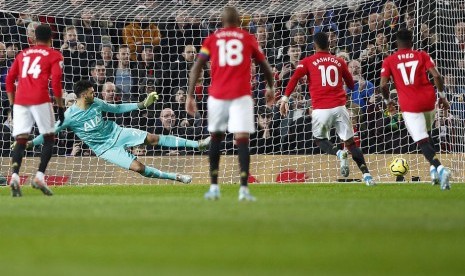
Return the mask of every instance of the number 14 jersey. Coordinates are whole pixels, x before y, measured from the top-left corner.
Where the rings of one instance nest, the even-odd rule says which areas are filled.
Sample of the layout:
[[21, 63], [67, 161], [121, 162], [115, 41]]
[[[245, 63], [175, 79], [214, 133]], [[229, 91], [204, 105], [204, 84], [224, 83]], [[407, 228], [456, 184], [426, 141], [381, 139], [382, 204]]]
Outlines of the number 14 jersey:
[[427, 78], [427, 70], [435, 66], [434, 62], [426, 52], [409, 49], [401, 49], [384, 59], [380, 76], [388, 78], [392, 76], [397, 92], [400, 109], [405, 112], [424, 112], [433, 110], [435, 107], [436, 97], [434, 87]]
[[209, 94], [217, 99], [235, 99], [247, 95], [251, 95], [251, 58], [254, 58], [256, 62], [261, 62], [265, 60], [265, 57], [261, 50], [255, 37], [246, 31], [235, 27], [231, 27], [221, 29], [212, 34], [204, 40], [199, 54], [199, 58], [210, 59], [211, 69], [211, 84], [209, 88]]
[[15, 104], [24, 105], [35, 105], [50, 102], [49, 87], [49, 81], [50, 77], [54, 95], [57, 97], [62, 97], [62, 67], [63, 57], [60, 52], [44, 45], [38, 45], [22, 51], [17, 55], [13, 64], [8, 73], [6, 80], [6, 91], [10, 93], [15, 91], [15, 82], [17, 79], [17, 88], [15, 94]]

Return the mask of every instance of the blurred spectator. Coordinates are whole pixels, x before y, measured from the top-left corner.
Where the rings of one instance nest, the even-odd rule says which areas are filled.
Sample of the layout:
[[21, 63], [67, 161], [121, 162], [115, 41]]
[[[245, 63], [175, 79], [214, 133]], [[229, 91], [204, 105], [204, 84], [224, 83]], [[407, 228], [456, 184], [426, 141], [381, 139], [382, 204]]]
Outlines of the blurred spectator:
[[275, 54], [273, 43], [272, 41], [269, 41], [269, 34], [265, 26], [256, 26], [255, 31], [255, 36], [259, 45], [262, 49], [268, 61], [273, 66], [275, 62], [274, 58]]
[[333, 29], [329, 29], [327, 32], [329, 39], [329, 50], [331, 54], [336, 55], [341, 51], [341, 48], [339, 48], [338, 43], [338, 39], [337, 32]]
[[76, 26], [76, 30], [80, 37], [80, 41], [86, 45], [86, 50], [92, 52], [96, 52], [99, 48], [100, 43], [101, 45], [102, 39], [102, 27], [101, 29], [97, 21], [95, 19], [95, 13], [93, 9], [85, 7], [81, 11], [81, 15], [80, 19], [75, 19], [72, 25]]
[[384, 34], [386, 35], [387, 41], [390, 45], [390, 48], [394, 49], [395, 37], [395, 35], [399, 29], [399, 11], [394, 1], [388, 1], [384, 4], [382, 12], [384, 23]]
[[257, 131], [250, 136], [250, 150], [251, 154], [262, 154], [271, 153], [274, 151], [275, 145], [278, 149], [279, 141], [279, 135], [275, 129], [272, 124], [273, 114], [272, 110], [263, 106], [258, 109], [256, 123], [257, 127]]
[[273, 32], [273, 24], [269, 23], [267, 14], [264, 13], [260, 11], [257, 11], [252, 14], [252, 20], [250, 21], [249, 28], [250, 33], [256, 34], [257, 32], [258, 27], [263, 27], [267, 33], [269, 33]]
[[378, 13], [371, 13], [368, 17], [367, 24], [364, 26], [363, 31], [363, 41], [367, 42], [368, 43], [374, 44], [374, 41], [378, 33], [384, 33], [384, 22], [383, 15], [382, 15]]
[[430, 29], [427, 24], [421, 24], [420, 27], [420, 42], [419, 49], [426, 51], [431, 57], [434, 61], [436, 58], [436, 35], [432, 33], [430, 33]]
[[114, 83], [107, 81], [109, 82], [106, 82], [102, 85], [101, 98], [102, 99], [108, 103], [113, 104], [117, 104], [121, 103], [121, 100], [118, 92], [116, 87]]
[[352, 101], [356, 104], [361, 108], [364, 113], [367, 108], [369, 98], [374, 94], [375, 89], [373, 83], [364, 79], [362, 75], [361, 66], [360, 62], [357, 60], [353, 60], [349, 62], [348, 67], [350, 72], [353, 76], [355, 83], [353, 91], [346, 87], [346, 90]]
[[115, 61], [113, 53], [113, 46], [110, 44], [102, 44], [100, 47], [99, 51], [99, 55], [97, 55], [97, 59], [102, 60], [103, 60], [106, 70], [106, 76], [109, 77], [114, 77], [114, 70], [117, 66], [117, 61]]
[[2, 112], [0, 118], [1, 122], [5, 121], [6, 112], [9, 107], [9, 103], [6, 91], [5, 82], [7, 74], [9, 69], [12, 64], [12, 61], [8, 60], [6, 57], [6, 48], [4, 43], [0, 42], [0, 73], [1, 95], [1, 102]]
[[313, 35], [319, 32], [329, 29], [333, 30], [338, 36], [338, 28], [336, 23], [332, 21], [331, 16], [332, 12], [327, 10], [326, 4], [321, 0], [315, 0], [312, 5], [312, 9], [313, 19], [309, 22], [308, 27], [314, 31], [309, 34]]
[[105, 62], [102, 60], [97, 60], [92, 66], [91, 72], [91, 76], [90, 81], [93, 83], [94, 87], [94, 91], [98, 94], [102, 93], [102, 88], [106, 81], [112, 81], [112, 78], [108, 78], [106, 72]]
[[187, 45], [183, 47], [183, 51], [176, 61], [171, 64], [170, 69], [166, 74], [166, 78], [168, 81], [165, 86], [174, 87], [187, 87], [188, 83], [188, 75], [192, 66], [194, 63], [197, 52], [196, 48], [192, 45]]
[[161, 63], [155, 61], [154, 47], [151, 45], [145, 45], [140, 55], [140, 61], [137, 62], [138, 74], [139, 79], [151, 79], [155, 80], [157, 89], [161, 94], [161, 89], [163, 85], [163, 69]]
[[40, 25], [40, 22], [32, 21], [31, 21], [30, 17], [22, 18], [21, 19], [21, 14], [19, 19], [22, 23], [18, 24], [19, 32], [19, 36], [21, 45], [21, 49], [25, 49], [31, 47], [29, 46], [35, 45], [35, 31], [36, 27]]
[[416, 26], [415, 10], [407, 10], [404, 15], [404, 21], [401, 23], [401, 27], [399, 28], [403, 28], [408, 30], [413, 31]]
[[349, 53], [345, 50], [343, 50], [339, 51], [336, 55], [336, 56], [341, 58], [345, 60], [347, 64], [348, 62], [349, 64], [350, 59], [351, 61]]
[[376, 45], [369, 43], [367, 47], [362, 53], [360, 59], [361, 64], [362, 68], [362, 74], [365, 80], [369, 81], [375, 85], [375, 88], [379, 83], [379, 78], [382, 64], [384, 57], [383, 53], [378, 53]]
[[11, 136], [12, 130], [12, 119], [10, 113], [9, 113], [4, 117], [2, 117], [2, 120], [0, 126], [0, 142], [1, 156], [6, 157], [10, 156], [10, 147], [13, 137]]
[[6, 58], [11, 61], [13, 61], [18, 53], [19, 53], [20, 45], [18, 41], [14, 40], [5, 43], [6, 49]]
[[281, 91], [285, 90], [292, 74], [296, 68], [300, 60], [301, 56], [301, 49], [299, 45], [295, 44], [291, 44], [288, 48], [287, 56], [285, 60], [276, 66], [278, 77], [278, 84]]
[[121, 90], [122, 94], [122, 100], [126, 102], [132, 99], [137, 98], [138, 86], [137, 88], [138, 80], [138, 75], [137, 68], [133, 69], [130, 59], [130, 48], [126, 45], [121, 45], [118, 51], [117, 57], [118, 63], [117, 67], [114, 69], [115, 74], [114, 78], [116, 87]]
[[76, 29], [74, 26], [66, 26], [64, 32], [64, 42], [61, 47], [61, 49], [64, 59], [64, 76], [67, 83], [66, 87], [72, 86], [73, 83], [79, 80], [84, 76], [88, 76], [89, 60], [93, 58], [92, 54], [88, 53], [84, 44], [79, 41]]
[[128, 24], [124, 27], [123, 32], [123, 43], [129, 46], [131, 56], [130, 57], [132, 61], [137, 61], [137, 53], [141, 53], [143, 45], [150, 44], [155, 46], [160, 44], [160, 32], [158, 28], [155, 24], [148, 22], [148, 17], [143, 13], [141, 13], [135, 17], [134, 22]]
[[132, 148], [131, 153], [136, 156], [143, 156], [147, 155], [147, 150], [145, 146], [137, 146]]
[[175, 18], [175, 23], [167, 25], [164, 29], [166, 34], [162, 40], [162, 45], [165, 50], [162, 52], [170, 58], [165, 60], [173, 61], [177, 59], [178, 55], [182, 53], [182, 46], [187, 45], [194, 45], [194, 47], [200, 47], [202, 40], [201, 28], [200, 23], [201, 23], [199, 18], [189, 16], [186, 10], [177, 10]]
[[362, 50], [365, 45], [365, 43], [362, 36], [362, 25], [360, 20], [354, 20], [349, 22], [348, 31], [345, 36], [342, 43], [343, 47], [347, 50], [350, 56], [350, 59], [358, 59], [360, 56]]

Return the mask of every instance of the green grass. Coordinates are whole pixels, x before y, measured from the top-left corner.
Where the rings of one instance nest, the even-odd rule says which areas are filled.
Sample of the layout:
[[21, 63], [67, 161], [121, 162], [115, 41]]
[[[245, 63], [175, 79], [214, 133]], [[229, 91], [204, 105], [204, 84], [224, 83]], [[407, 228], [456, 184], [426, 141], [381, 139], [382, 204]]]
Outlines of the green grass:
[[209, 203], [202, 198], [207, 186], [108, 186], [54, 187], [55, 196], [48, 198], [29, 188], [23, 188], [23, 198], [11, 198], [7, 187], [0, 189], [0, 275], [284, 275], [463, 275], [465, 271], [465, 185], [454, 185], [451, 192], [441, 192], [438, 187], [423, 184], [381, 185], [375, 187], [341, 184], [311, 185], [256, 185], [251, 188], [259, 200], [254, 203], [237, 202], [237, 185], [222, 185], [222, 200]]

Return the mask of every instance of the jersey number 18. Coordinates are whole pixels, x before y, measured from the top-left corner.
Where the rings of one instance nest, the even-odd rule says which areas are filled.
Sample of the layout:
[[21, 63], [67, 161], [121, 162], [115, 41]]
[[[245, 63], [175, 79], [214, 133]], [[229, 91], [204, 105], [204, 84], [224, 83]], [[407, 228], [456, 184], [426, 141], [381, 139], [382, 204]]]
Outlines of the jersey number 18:
[[243, 45], [241, 41], [237, 39], [232, 39], [227, 41], [223, 39], [219, 39], [221, 40], [217, 40], [216, 44], [219, 48], [219, 67], [230, 66], [236, 66], [241, 64], [243, 60]]

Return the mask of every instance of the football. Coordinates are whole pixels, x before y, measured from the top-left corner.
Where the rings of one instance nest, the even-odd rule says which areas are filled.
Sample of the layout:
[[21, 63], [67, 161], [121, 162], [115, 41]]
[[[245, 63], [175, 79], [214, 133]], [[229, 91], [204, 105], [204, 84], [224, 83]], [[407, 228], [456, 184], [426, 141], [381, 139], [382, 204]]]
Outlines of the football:
[[396, 158], [390, 163], [389, 168], [389, 169], [392, 175], [397, 176], [404, 176], [409, 170], [409, 166], [407, 161], [403, 158]]

